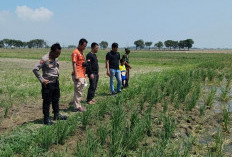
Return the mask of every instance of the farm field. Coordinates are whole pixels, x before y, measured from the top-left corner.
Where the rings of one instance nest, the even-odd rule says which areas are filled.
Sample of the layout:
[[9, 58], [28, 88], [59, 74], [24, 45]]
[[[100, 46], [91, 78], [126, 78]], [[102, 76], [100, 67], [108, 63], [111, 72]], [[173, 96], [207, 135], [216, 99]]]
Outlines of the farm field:
[[[0, 156], [76, 156], [80, 157], [105, 156], [159, 157], [206, 156], [214, 157], [225, 156], [232, 156], [232, 135], [231, 131], [232, 93], [231, 85], [232, 77], [232, 53], [228, 51], [196, 51], [185, 52], [177, 51], [173, 52], [163, 51], [131, 51], [130, 58], [132, 67], [131, 74], [130, 87], [115, 96], [109, 95], [109, 79], [106, 75], [105, 63], [105, 56], [108, 50], [100, 50], [97, 55], [100, 65], [100, 78], [96, 95], [97, 104], [93, 105], [86, 105], [87, 86], [84, 90], [83, 103], [87, 106], [87, 112], [81, 113], [72, 113], [73, 83], [71, 77], [71, 49], [63, 49], [60, 58], [60, 85], [61, 91], [60, 106], [62, 114], [69, 116], [68, 121], [57, 121], [54, 126], [43, 126], [41, 90], [41, 85], [32, 72], [33, 67], [43, 55], [47, 53], [49, 49], [0, 49]], [[85, 50], [86, 55], [89, 50]]]

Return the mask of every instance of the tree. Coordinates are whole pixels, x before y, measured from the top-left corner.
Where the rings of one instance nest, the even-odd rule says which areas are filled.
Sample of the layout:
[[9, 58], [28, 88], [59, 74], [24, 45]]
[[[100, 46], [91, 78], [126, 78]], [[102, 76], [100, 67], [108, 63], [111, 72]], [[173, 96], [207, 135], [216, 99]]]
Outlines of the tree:
[[30, 40], [27, 44], [29, 49], [30, 48], [44, 48], [48, 45], [47, 44], [43, 39], [33, 39], [35, 40]]
[[179, 50], [182, 49], [186, 48], [185, 47], [185, 43], [184, 40], [180, 40], [178, 43]]
[[1, 42], [3, 43], [3, 47], [7, 47], [5, 48], [12, 47], [19, 47], [17, 48], [25, 47], [24, 43], [25, 44], [26, 43], [20, 40], [10, 39], [3, 39]]
[[34, 42], [31, 41], [27, 42], [28, 49], [29, 48], [33, 48], [33, 43]]
[[73, 45], [69, 45], [68, 48], [69, 49], [74, 49], [78, 46]]
[[135, 47], [136, 45], [136, 51], [139, 46], [140, 49], [144, 48], [144, 41], [141, 39], [134, 42]]
[[145, 42], [145, 44], [148, 48], [149, 46], [149, 51], [150, 49], [151, 44], [152, 46], [152, 42]]
[[3, 40], [4, 47], [6, 47], [7, 49], [8, 45], [9, 47], [10, 41], [9, 39], [3, 39], [2, 42]]
[[8, 48], [11, 47], [26, 48], [24, 47], [33, 48], [45, 48], [47, 47], [47, 43], [42, 39], [37, 39], [31, 40], [28, 42], [24, 42], [20, 40], [10, 39], [4, 39], [0, 42], [4, 45], [2, 47]]
[[164, 43], [165, 46], [171, 50], [171, 49], [173, 42], [172, 40], [166, 40]]
[[2, 39], [0, 42], [0, 48], [4, 48], [4, 44]]
[[194, 44], [194, 41], [191, 39], [187, 39], [183, 42], [185, 42], [185, 45], [188, 49], [188, 51], [191, 47], [192, 49], [192, 45]]
[[108, 42], [106, 41], [101, 41], [101, 43], [99, 43], [100, 47], [104, 49], [106, 49], [108, 46]]
[[9, 47], [13, 47], [15, 44], [14, 40], [10, 39], [8, 39], [8, 45]]
[[23, 47], [24, 49], [27, 45], [27, 42], [23, 42]]
[[163, 42], [160, 41], [158, 42], [154, 45], [156, 47], [160, 50], [164, 45], [163, 46]]
[[173, 49], [174, 49], [178, 48], [178, 41], [172, 41], [172, 45]]
[[18, 47], [18, 48], [23, 47], [23, 42], [20, 40], [13, 40], [13, 46]]

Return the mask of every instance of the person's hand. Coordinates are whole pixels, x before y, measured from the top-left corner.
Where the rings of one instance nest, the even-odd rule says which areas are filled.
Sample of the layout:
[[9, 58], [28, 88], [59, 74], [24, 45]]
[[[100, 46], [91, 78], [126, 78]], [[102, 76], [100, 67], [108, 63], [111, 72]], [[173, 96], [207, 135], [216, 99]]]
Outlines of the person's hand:
[[129, 69], [132, 69], [132, 67], [129, 67]]
[[92, 80], [94, 80], [94, 75], [92, 73], [90, 76], [91, 81]]
[[49, 82], [50, 81], [45, 79], [43, 82], [43, 84], [46, 88], [46, 86]]
[[107, 71], [107, 74], [110, 78], [111, 75], [109, 71]]

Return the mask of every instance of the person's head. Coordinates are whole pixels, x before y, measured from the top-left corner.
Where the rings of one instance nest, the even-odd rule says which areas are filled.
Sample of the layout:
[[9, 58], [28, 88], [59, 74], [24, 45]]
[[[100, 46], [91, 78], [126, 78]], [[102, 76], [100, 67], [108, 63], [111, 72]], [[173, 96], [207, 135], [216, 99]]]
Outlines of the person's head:
[[99, 45], [95, 42], [94, 41], [91, 45], [91, 50], [93, 53], [97, 53], [99, 48]]
[[61, 50], [62, 49], [59, 43], [56, 43], [52, 45], [50, 51], [49, 56], [53, 59], [58, 58], [60, 56]]
[[118, 44], [117, 43], [113, 43], [112, 46], [112, 50], [113, 52], [117, 52], [118, 48]]
[[120, 61], [121, 65], [125, 65], [125, 61], [126, 62], [124, 59], [120, 59]]
[[125, 52], [128, 56], [130, 54], [130, 50], [127, 48], [126, 47]]
[[82, 38], [83, 39], [80, 39], [78, 47], [78, 49], [82, 51], [85, 50], [86, 47], [88, 42], [86, 39]]

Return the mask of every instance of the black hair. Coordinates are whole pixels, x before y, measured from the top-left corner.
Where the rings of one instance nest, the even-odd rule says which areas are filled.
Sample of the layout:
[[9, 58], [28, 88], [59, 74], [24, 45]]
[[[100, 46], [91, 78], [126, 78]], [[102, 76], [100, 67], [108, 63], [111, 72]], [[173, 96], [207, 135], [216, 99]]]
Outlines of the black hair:
[[95, 42], [94, 42], [91, 44], [91, 48], [95, 48], [93, 47], [97, 46], [99, 45]]
[[112, 48], [118, 48], [118, 43], [113, 43], [112, 46]]
[[62, 48], [59, 43], [56, 43], [51, 46], [51, 51], [54, 52], [58, 49], [61, 50]]
[[120, 63], [124, 62], [126, 60], [124, 59], [120, 59]]
[[126, 48], [125, 47], [125, 51], [126, 53], [130, 52], [130, 49]]
[[79, 40], [79, 45], [84, 45], [82, 44], [87, 43], [89, 42], [85, 39], [83, 38]]

